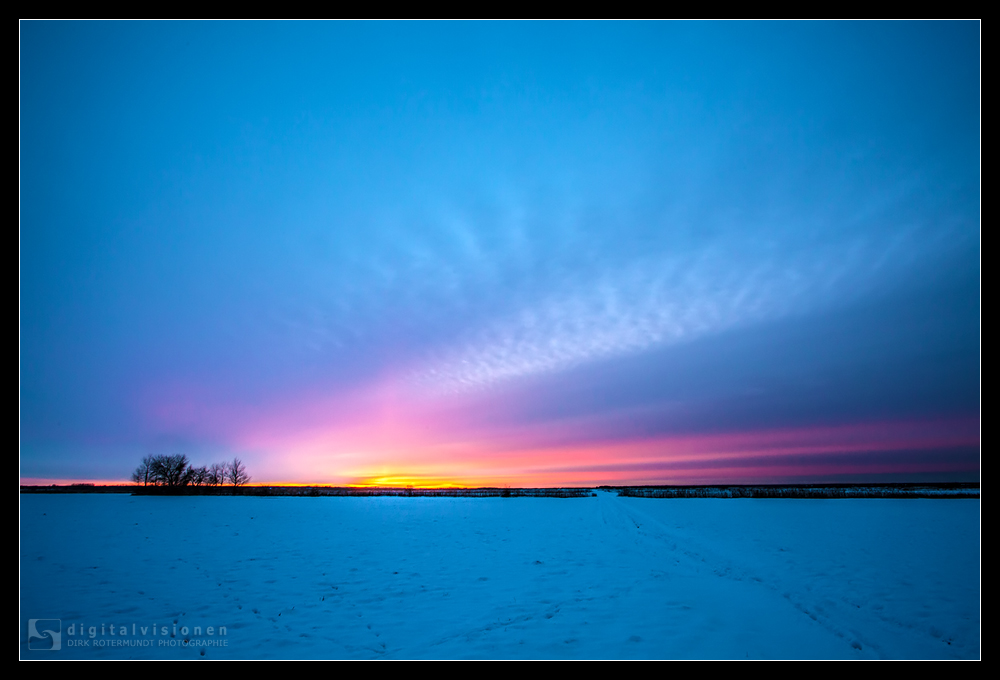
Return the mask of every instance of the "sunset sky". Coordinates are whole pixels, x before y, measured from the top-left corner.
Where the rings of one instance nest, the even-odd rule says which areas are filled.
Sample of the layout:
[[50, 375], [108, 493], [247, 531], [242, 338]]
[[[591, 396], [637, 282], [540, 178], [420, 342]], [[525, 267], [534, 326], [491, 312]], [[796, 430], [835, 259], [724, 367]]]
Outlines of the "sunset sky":
[[150, 22], [20, 22], [20, 482], [121, 481], [149, 453], [184, 453], [197, 465], [239, 456], [260, 483], [554, 486], [558, 485], [979, 480], [980, 468], [980, 24], [976, 22], [531, 22]]

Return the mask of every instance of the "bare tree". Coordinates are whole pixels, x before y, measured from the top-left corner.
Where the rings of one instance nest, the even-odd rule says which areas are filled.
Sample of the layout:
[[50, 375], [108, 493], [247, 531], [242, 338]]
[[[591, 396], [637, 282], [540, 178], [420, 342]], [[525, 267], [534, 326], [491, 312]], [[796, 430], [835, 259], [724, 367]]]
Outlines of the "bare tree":
[[153, 482], [152, 475], [152, 468], [155, 457], [146, 455], [142, 460], [139, 466], [132, 472], [131, 481], [137, 484], [142, 484], [144, 487]]
[[210, 472], [206, 465], [198, 468], [189, 468], [189, 483], [194, 486], [201, 486], [209, 484]]
[[153, 456], [150, 467], [151, 477], [157, 485], [172, 487], [186, 486], [191, 480], [192, 471], [187, 456], [181, 454], [166, 456]]
[[251, 479], [250, 475], [246, 472], [245, 466], [239, 458], [235, 458], [227, 464], [227, 476], [230, 483], [235, 486], [241, 486], [247, 484]]
[[218, 486], [222, 485], [227, 481], [228, 475], [228, 467], [226, 463], [213, 463], [208, 469], [208, 477], [207, 484], [211, 486]]

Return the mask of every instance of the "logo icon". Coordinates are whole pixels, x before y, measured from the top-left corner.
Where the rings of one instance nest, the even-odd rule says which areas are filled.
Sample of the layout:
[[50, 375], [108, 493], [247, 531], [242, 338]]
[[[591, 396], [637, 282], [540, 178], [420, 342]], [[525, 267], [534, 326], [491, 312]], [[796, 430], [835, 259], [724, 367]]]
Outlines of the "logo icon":
[[29, 619], [28, 624], [28, 646], [29, 650], [57, 651], [61, 649], [61, 619]]

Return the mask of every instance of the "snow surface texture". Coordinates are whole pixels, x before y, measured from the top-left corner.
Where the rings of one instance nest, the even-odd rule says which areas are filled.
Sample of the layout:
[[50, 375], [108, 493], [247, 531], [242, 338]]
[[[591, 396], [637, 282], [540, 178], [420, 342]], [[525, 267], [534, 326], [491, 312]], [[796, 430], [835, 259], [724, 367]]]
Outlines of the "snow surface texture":
[[[21, 658], [369, 658], [701, 658], [980, 658], [980, 506], [978, 500], [902, 500], [640, 499], [599, 492], [592, 498], [337, 498], [141, 497], [102, 495], [21, 495]], [[60, 651], [36, 650], [49, 640], [29, 636], [29, 619], [57, 619], [37, 627], [60, 628]]]

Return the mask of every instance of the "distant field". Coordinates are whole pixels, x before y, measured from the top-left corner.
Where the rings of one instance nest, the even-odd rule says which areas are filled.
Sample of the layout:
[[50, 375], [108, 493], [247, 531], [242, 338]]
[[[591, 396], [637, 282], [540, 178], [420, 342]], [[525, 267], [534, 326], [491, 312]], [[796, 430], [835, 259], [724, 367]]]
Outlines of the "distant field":
[[[980, 657], [980, 504], [979, 500], [873, 499], [855, 500], [685, 499], [659, 503], [600, 490], [580, 498], [332, 497], [309, 500], [278, 497], [159, 497], [110, 494], [26, 494], [20, 498], [21, 658], [295, 659], [300, 658], [598, 658], [704, 658], [967, 659]], [[52, 638], [28, 633], [31, 619], [37, 631], [58, 629], [60, 650], [37, 649]]]
[[[127, 493], [139, 495], [297, 496], [304, 497], [329, 496], [371, 497], [376, 496], [431, 497], [541, 497], [577, 498], [594, 495], [595, 488], [465, 488], [431, 489], [382, 487], [278, 486], [212, 487], [110, 486], [78, 485], [60, 486], [21, 486], [21, 493]], [[980, 498], [979, 483], [943, 483], [939, 484], [884, 484], [766, 485], [597, 487], [602, 490], [614, 492], [621, 496], [652, 498]]]

